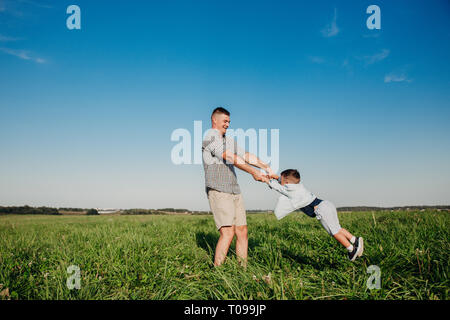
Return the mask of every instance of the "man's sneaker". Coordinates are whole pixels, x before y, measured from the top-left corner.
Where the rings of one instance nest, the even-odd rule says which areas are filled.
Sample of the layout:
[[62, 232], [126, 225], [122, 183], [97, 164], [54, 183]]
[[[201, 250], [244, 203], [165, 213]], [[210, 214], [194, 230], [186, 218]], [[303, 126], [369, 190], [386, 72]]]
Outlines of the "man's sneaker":
[[362, 237], [358, 237], [355, 242], [355, 245], [357, 249], [357, 253], [358, 257], [361, 257], [363, 253], [364, 249], [364, 241]]
[[350, 261], [353, 261], [358, 257], [357, 252], [358, 248], [354, 245], [354, 247], [352, 251], [350, 252], [348, 252], [348, 257]]

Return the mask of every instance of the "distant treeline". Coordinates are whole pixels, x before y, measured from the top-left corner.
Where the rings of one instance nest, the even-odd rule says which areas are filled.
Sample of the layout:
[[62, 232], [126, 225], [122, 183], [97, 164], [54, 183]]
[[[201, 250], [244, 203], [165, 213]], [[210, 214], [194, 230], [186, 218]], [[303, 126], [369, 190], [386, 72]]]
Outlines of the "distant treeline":
[[87, 211], [87, 209], [79, 208], [58, 208], [59, 211], [65, 211], [78, 212], [82, 212]]
[[156, 209], [156, 211], [169, 212], [173, 212], [180, 213], [189, 212], [191, 211], [187, 209], [183, 209], [167, 208], [163, 208], [161, 209]]
[[13, 207], [4, 207], [0, 206], [0, 215], [11, 214], [32, 214], [37, 215], [35, 214], [46, 215], [59, 215], [62, 213], [59, 213], [58, 209], [54, 208], [46, 207], [31, 207], [26, 205], [26, 206], [17, 207], [11, 206]]
[[[11, 214], [17, 214], [21, 215], [25, 214], [46, 215], [61, 215], [65, 212], [78, 212], [90, 215], [99, 215], [98, 211], [95, 209], [69, 208], [34, 207], [26, 205], [24, 206], [12, 206], [6, 207], [0, 206], [0, 215]], [[443, 210], [450, 211], [450, 205], [439, 205], [437, 206], [414, 206], [392, 207], [377, 207], [365, 206], [343, 207], [336, 208], [339, 212], [348, 211], [354, 212], [363, 211], [381, 211], [426, 210]], [[118, 211], [121, 215], [159, 215], [178, 214], [201, 215], [210, 215], [211, 211], [193, 211], [186, 209], [165, 208], [161, 209], [127, 209]], [[251, 209], [253, 210], [246, 210], [247, 214], [262, 213], [272, 213], [273, 210], [256, 209], [258, 210]], [[302, 211], [298, 209], [297, 212]]]
[[61, 211], [62, 212], [67, 211], [78, 212], [82, 212], [88, 215], [98, 215], [98, 211], [95, 209], [91, 209], [69, 208], [62, 208], [56, 209], [58, 208], [44, 207], [46, 206], [40, 207], [33, 207], [26, 205], [24, 206], [7, 206], [9, 207], [0, 206], [0, 215], [12, 214], [23, 215], [27, 214], [32, 215], [62, 215]]
[[120, 214], [125, 215], [147, 215], [151, 214], [156, 215], [166, 214], [168, 213], [159, 210], [151, 209], [125, 209], [127, 210], [122, 210], [121, 209]]
[[171, 213], [178, 214], [186, 214], [195, 215], [212, 214], [208, 211], [193, 211], [186, 209], [162, 208], [164, 209], [130, 209], [122, 210], [121, 209], [120, 214], [125, 215], [152, 215], [150, 214], [157, 215], [166, 215]]
[[389, 210], [393, 211], [404, 210], [422, 210], [431, 209], [450, 210], [450, 206], [446, 205], [439, 205], [435, 206], [413, 206], [391, 207], [378, 207], [364, 206], [344, 207], [340, 207], [336, 209], [339, 211], [384, 211]]

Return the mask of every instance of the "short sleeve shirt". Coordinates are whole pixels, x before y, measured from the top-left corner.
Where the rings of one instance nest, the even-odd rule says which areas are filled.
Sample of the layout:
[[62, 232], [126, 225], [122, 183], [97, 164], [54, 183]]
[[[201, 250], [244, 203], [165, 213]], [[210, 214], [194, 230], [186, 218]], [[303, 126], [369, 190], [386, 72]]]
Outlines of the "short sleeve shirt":
[[234, 194], [240, 194], [240, 188], [238, 184], [234, 166], [232, 163], [227, 163], [225, 159], [221, 158], [226, 149], [244, 158], [245, 150], [239, 147], [235, 139], [226, 136], [222, 136], [218, 130], [214, 129], [210, 129], [202, 143], [202, 156], [205, 175], [205, 181], [206, 191], [210, 188], [219, 191]]

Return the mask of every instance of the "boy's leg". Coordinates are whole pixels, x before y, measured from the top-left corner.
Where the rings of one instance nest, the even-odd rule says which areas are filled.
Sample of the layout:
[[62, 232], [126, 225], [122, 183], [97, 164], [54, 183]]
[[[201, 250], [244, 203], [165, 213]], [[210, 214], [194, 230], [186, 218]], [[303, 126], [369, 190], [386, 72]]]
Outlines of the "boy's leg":
[[[334, 236], [342, 245], [346, 246], [347, 250], [351, 251], [356, 250], [356, 255], [358, 256], [362, 256], [364, 248], [364, 241], [362, 237], [357, 238], [345, 229], [341, 228], [338, 233]], [[348, 241], [343, 240], [343, 236]], [[346, 245], [347, 243], [351, 244], [347, 247]]]
[[[336, 207], [330, 202], [326, 200], [319, 204], [317, 209], [317, 213], [321, 218], [321, 222], [325, 229], [340, 243], [348, 250], [349, 260], [354, 261], [357, 257], [362, 255], [363, 246], [362, 242], [362, 238], [360, 238], [360, 243], [356, 243], [356, 238], [349, 232], [341, 227], [338, 219]], [[352, 244], [355, 243], [355, 246]]]
[[327, 232], [331, 235], [348, 250], [350, 251], [354, 250], [352, 244], [347, 237], [348, 235], [352, 236], [349, 232], [341, 227], [338, 219], [336, 207], [330, 202], [325, 200], [317, 207], [317, 214], [320, 215], [321, 219], [320, 221], [323, 226]]
[[341, 228], [339, 232], [343, 234], [353, 245], [354, 241], [355, 243], [356, 237], [351, 234], [350, 232], [343, 228]]
[[339, 233], [342, 229], [339, 222], [336, 208], [330, 201], [324, 200], [318, 206], [316, 210], [316, 214], [322, 225], [325, 229], [330, 235], [334, 236]]
[[344, 233], [340, 232], [339, 232], [335, 234], [334, 233], [333, 237], [346, 248], [348, 248], [352, 245], [349, 240]]

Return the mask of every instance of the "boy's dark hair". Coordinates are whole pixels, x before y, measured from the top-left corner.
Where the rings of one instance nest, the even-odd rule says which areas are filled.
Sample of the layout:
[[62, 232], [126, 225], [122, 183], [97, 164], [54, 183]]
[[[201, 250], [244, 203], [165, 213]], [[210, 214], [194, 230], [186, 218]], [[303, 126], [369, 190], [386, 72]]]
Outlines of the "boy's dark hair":
[[281, 176], [286, 177], [284, 178], [292, 177], [295, 181], [299, 182], [300, 180], [300, 176], [299, 172], [295, 169], [288, 169], [281, 172]]
[[230, 112], [227, 110], [221, 107], [218, 107], [214, 109], [211, 115], [212, 118], [213, 116], [213, 115], [217, 113], [222, 114], [226, 114], [224, 115], [230, 116]]

